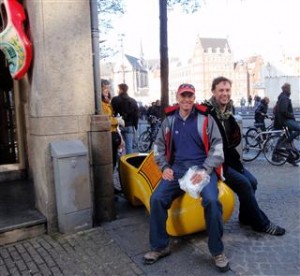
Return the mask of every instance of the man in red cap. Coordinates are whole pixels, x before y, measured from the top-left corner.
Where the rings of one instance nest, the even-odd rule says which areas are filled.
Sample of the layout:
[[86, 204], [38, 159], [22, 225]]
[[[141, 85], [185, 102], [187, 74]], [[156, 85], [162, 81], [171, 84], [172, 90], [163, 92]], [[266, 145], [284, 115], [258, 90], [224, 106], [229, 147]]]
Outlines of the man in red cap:
[[[171, 205], [174, 199], [185, 193], [180, 188], [178, 180], [192, 167], [197, 166], [197, 170], [192, 176], [190, 180], [194, 184], [201, 182], [208, 174], [210, 178], [209, 184], [203, 188], [200, 194], [202, 198], [208, 235], [208, 247], [217, 268], [222, 272], [229, 271], [229, 263], [224, 253], [224, 248], [222, 240], [223, 231], [222, 212], [222, 206], [218, 199], [218, 195], [217, 180], [221, 173], [220, 167], [224, 159], [223, 150], [222, 138], [215, 121], [211, 116], [207, 114], [203, 106], [195, 105], [195, 89], [193, 85], [189, 84], [183, 84], [178, 87], [176, 98], [179, 105], [167, 108], [166, 113], [167, 116], [163, 122], [154, 144], [154, 151], [155, 161], [162, 171], [162, 180], [150, 198], [150, 241], [151, 251], [144, 255], [144, 264], [151, 264], [171, 253], [168, 235], [166, 229], [167, 212]], [[205, 170], [205, 175], [199, 173], [199, 170]]]

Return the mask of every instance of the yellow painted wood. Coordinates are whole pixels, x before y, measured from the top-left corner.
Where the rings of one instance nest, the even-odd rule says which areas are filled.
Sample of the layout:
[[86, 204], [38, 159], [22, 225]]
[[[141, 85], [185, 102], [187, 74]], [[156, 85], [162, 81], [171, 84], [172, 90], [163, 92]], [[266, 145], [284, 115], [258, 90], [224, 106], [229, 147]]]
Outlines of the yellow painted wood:
[[[158, 168], [154, 162], [153, 151], [149, 154], [141, 153], [134, 153], [122, 156], [120, 159], [120, 179], [123, 191], [126, 198], [131, 204], [135, 206], [144, 205], [150, 213], [150, 197], [161, 179], [161, 174]], [[205, 230], [206, 228], [204, 217], [204, 210], [201, 204], [201, 199], [194, 199], [186, 193], [184, 195], [174, 200], [168, 212], [167, 227], [167, 232], [173, 236], [178, 236], [195, 233], [196, 232]], [[230, 188], [223, 182], [219, 180], [218, 184], [219, 192], [219, 199], [223, 208], [223, 221], [224, 223], [229, 220], [233, 212], [234, 206], [234, 194]]]

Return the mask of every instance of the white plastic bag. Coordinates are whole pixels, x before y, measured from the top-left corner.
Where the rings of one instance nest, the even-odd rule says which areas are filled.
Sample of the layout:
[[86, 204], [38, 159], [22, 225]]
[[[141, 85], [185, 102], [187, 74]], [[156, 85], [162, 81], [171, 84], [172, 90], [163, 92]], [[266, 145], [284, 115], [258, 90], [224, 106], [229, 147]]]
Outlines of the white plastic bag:
[[125, 122], [123, 118], [121, 117], [123, 116], [120, 116], [116, 117], [116, 118], [118, 122], [118, 125], [121, 127], [125, 127]]
[[[192, 167], [190, 168], [189, 169], [182, 178], [179, 179], [179, 184], [181, 189], [188, 193], [191, 197], [195, 198], [199, 198], [200, 197], [200, 193], [205, 186], [210, 182], [210, 177], [206, 172], [204, 169], [198, 169], [197, 165]], [[198, 183], [194, 184], [192, 184], [191, 180], [190, 180], [194, 173], [200, 174], [202, 175], [202, 179], [203, 180]]]

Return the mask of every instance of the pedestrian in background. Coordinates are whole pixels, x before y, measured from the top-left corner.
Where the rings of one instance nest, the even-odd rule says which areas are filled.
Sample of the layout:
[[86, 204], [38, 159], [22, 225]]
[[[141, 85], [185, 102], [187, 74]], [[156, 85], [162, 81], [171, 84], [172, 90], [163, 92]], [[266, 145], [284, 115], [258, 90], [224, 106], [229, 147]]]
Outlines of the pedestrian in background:
[[[223, 231], [222, 210], [222, 206], [218, 199], [217, 174], [217, 169], [223, 162], [222, 139], [217, 126], [213, 118], [209, 115], [204, 114], [202, 110], [196, 108], [195, 101], [195, 87], [189, 84], [183, 84], [178, 87], [176, 97], [179, 104], [169, 108], [167, 112], [167, 117], [163, 122], [154, 145], [154, 155], [155, 161], [162, 171], [162, 179], [158, 186], [154, 191], [150, 199], [150, 241], [151, 251], [144, 255], [144, 260], [145, 264], [151, 264], [171, 253], [169, 242], [169, 238], [166, 229], [167, 212], [171, 205], [174, 199], [182, 195], [184, 191], [180, 189], [178, 180], [192, 167], [195, 166], [205, 171], [205, 174], [210, 176], [210, 181], [208, 185], [204, 187], [200, 194], [202, 198], [201, 204], [204, 208], [204, 213], [208, 236], [208, 247], [216, 266], [220, 271], [224, 272], [229, 270], [229, 263], [224, 253], [224, 248], [222, 240]], [[203, 179], [201, 174], [196, 172], [192, 176], [190, 181], [194, 184], [198, 183]]]
[[254, 107], [256, 108], [259, 104], [261, 100], [261, 98], [257, 95], [255, 95], [254, 98]]
[[251, 109], [252, 107], [252, 100], [253, 100], [251, 95], [249, 95], [248, 98], [248, 108]]
[[145, 106], [141, 103], [138, 108], [139, 108], [139, 117], [141, 120], [145, 120], [147, 116], [147, 110], [146, 106]]
[[268, 118], [267, 112], [268, 110], [268, 105], [270, 101], [268, 97], [264, 97], [260, 102], [260, 103], [255, 110], [255, 122], [263, 132], [264, 131], [266, 130], [265, 122], [265, 118]]
[[275, 111], [275, 119], [274, 126], [276, 129], [280, 129], [284, 126], [288, 127], [291, 134], [288, 140], [288, 142], [292, 142], [293, 139], [299, 135], [300, 135], [300, 125], [295, 119], [292, 103], [291, 98], [290, 100], [291, 90], [291, 86], [289, 83], [285, 83], [282, 87], [282, 91], [278, 97], [278, 100], [276, 104]]
[[114, 112], [112, 107], [111, 104], [111, 94], [110, 92], [111, 88], [110, 84], [108, 80], [103, 79], [101, 80], [101, 84], [102, 110], [103, 114], [104, 114], [108, 115], [111, 123], [111, 129], [110, 127], [112, 142], [112, 149], [113, 165], [113, 169], [115, 169], [117, 162], [118, 154], [118, 150], [119, 148], [124, 146], [124, 142], [118, 127], [120, 122], [123, 123], [114, 116]]
[[[292, 145], [294, 138], [300, 135], [300, 125], [295, 118], [293, 109], [292, 102], [290, 98], [291, 92], [291, 86], [288, 82], [282, 85], [282, 91], [279, 96], [276, 104], [273, 110], [274, 116], [275, 114], [274, 127], [276, 129], [282, 129], [282, 127], [287, 126], [290, 133], [290, 135], [286, 141], [279, 139], [278, 144], [275, 146], [279, 149], [280, 148], [286, 149], [287, 148], [293, 149], [293, 145]], [[298, 166], [298, 162], [293, 157], [291, 153], [287, 158], [287, 162], [295, 166]], [[276, 150], [273, 158], [277, 159]]]
[[243, 96], [240, 101], [241, 111], [244, 109], [246, 102], [245, 98]]
[[241, 132], [238, 124], [232, 114], [232, 109], [231, 92], [232, 82], [228, 79], [224, 77], [218, 77], [213, 80], [211, 89], [213, 96], [206, 103], [210, 110], [210, 114], [214, 117], [219, 127], [223, 140], [223, 147], [225, 160], [223, 165], [224, 169], [225, 182], [237, 195], [240, 203], [239, 210], [239, 221], [241, 225], [250, 225], [254, 231], [266, 233], [272, 235], [280, 236], [285, 234], [285, 229], [270, 222], [267, 216], [260, 208], [257, 202], [255, 195], [257, 188], [257, 180], [243, 165], [240, 160], [240, 156], [236, 149], [236, 147], [241, 143]]
[[138, 127], [139, 113], [138, 106], [136, 100], [132, 98], [128, 95], [128, 84], [122, 83], [118, 85], [119, 92], [118, 90], [118, 96], [113, 97], [111, 102], [114, 112], [116, 116], [119, 114], [125, 122], [125, 126], [120, 128], [122, 136], [125, 142], [125, 150], [127, 155], [133, 152], [133, 145], [135, 133]]
[[162, 114], [162, 111], [161, 104], [160, 100], [156, 100], [155, 102], [152, 102], [151, 106], [148, 110], [147, 114], [148, 116], [148, 120], [150, 116], [155, 116], [157, 118], [161, 118]]

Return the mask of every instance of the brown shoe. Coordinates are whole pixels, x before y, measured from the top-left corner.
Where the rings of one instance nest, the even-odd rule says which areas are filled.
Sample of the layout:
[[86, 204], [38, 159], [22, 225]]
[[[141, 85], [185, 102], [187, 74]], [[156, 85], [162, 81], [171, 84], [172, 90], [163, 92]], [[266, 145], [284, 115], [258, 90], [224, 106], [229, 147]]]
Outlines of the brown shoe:
[[150, 251], [144, 255], [144, 264], [149, 265], [154, 263], [160, 259], [167, 256], [171, 254], [171, 251], [169, 246], [167, 246], [167, 247], [161, 250], [158, 250]]

